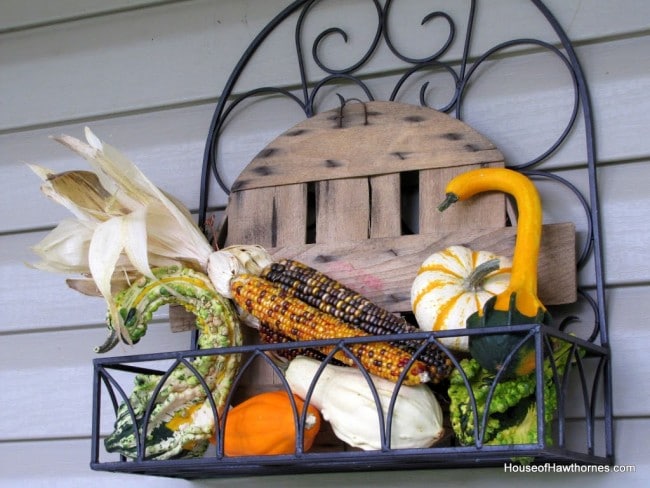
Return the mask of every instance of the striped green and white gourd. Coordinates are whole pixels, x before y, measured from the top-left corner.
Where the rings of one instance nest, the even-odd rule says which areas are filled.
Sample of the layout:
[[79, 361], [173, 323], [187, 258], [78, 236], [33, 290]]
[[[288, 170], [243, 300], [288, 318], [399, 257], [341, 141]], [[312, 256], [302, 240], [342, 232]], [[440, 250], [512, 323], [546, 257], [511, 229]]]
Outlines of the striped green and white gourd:
[[[143, 459], [162, 459], [198, 457], [203, 455], [215, 433], [215, 417], [208, 395], [212, 396], [218, 415], [222, 412], [240, 364], [240, 357], [237, 353], [196, 357], [190, 363], [204, 379], [209, 391], [205, 390], [193, 372], [186, 365], [178, 364], [166, 380], [157, 396], [148, 421]], [[216, 292], [207, 275], [193, 270], [174, 266], [152, 270], [156, 280], [144, 276], [116, 296], [116, 302], [131, 342], [135, 343], [145, 334], [153, 313], [162, 305], [171, 304], [181, 305], [196, 316], [199, 332], [198, 349], [237, 346], [243, 344], [239, 319], [230, 301]], [[125, 402], [119, 406], [113, 432], [105, 439], [106, 451], [119, 453], [129, 458], [139, 458], [135, 425], [140, 436], [146, 412], [162, 376], [155, 374], [138, 374], [129, 400], [133, 415]], [[98, 348], [99, 353], [110, 349], [117, 339], [109, 319], [109, 327], [112, 332], [106, 343]]]

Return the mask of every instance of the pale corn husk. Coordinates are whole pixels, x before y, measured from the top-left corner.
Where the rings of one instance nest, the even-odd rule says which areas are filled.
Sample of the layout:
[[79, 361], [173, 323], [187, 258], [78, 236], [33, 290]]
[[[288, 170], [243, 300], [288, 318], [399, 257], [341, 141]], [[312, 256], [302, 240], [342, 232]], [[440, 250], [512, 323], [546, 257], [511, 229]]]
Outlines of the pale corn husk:
[[69, 171], [57, 174], [38, 165], [28, 165], [43, 181], [41, 191], [54, 201], [66, 207], [77, 218], [64, 220], [39, 243], [31, 249], [42, 259], [32, 267], [50, 271], [79, 274], [84, 278], [68, 279], [70, 287], [86, 294], [100, 294], [107, 302], [112, 323], [121, 338], [129, 341], [113, 299], [114, 294], [142, 274], [155, 280], [151, 267], [175, 265], [188, 266], [207, 273], [224, 295], [229, 296], [229, 283], [232, 276], [245, 272], [259, 273], [264, 265], [273, 260], [261, 246], [238, 246], [218, 252], [212, 257], [214, 250], [204, 235], [193, 221], [188, 209], [158, 188], [127, 158], [116, 149], [98, 139], [87, 127], [85, 133], [87, 143], [66, 135], [53, 138], [87, 160], [94, 171]]
[[265, 267], [272, 263], [273, 259], [266, 249], [258, 245], [232, 245], [224, 248], [222, 251], [232, 254], [241, 264], [247, 273], [259, 275]]
[[85, 133], [88, 144], [69, 136], [54, 138], [89, 161], [95, 171], [69, 171], [59, 174], [35, 165], [29, 166], [44, 181], [41, 187], [43, 193], [69, 210], [78, 220], [65, 220], [32, 249], [42, 258], [34, 266], [40, 269], [91, 276], [99, 293], [106, 299], [113, 324], [121, 330], [122, 322], [112, 299], [116, 289], [127, 284], [126, 276], [135, 272], [152, 277], [151, 267], [175, 264], [206, 268], [208, 255], [214, 250], [191, 219], [189, 211], [171, 199], [155, 186], [139, 169], [117, 150], [101, 142], [87, 127]]
[[104, 221], [111, 217], [128, 213], [128, 208], [123, 207], [116, 198], [111, 195], [102, 185], [97, 175], [90, 171], [68, 171], [56, 174], [51, 170], [35, 165], [28, 165], [45, 183], [41, 187], [42, 192], [51, 199], [65, 207], [79, 219], [86, 221]]
[[233, 245], [211, 254], [208, 259], [207, 273], [216, 290], [222, 295], [228, 298], [232, 298], [230, 288], [230, 283], [233, 277], [245, 273], [259, 275], [265, 267], [273, 262], [273, 259], [266, 249], [258, 245]]
[[42, 260], [30, 266], [48, 271], [67, 273], [89, 273], [88, 252], [89, 244], [97, 223], [79, 220], [64, 219], [49, 234], [36, 245], [31, 248]]

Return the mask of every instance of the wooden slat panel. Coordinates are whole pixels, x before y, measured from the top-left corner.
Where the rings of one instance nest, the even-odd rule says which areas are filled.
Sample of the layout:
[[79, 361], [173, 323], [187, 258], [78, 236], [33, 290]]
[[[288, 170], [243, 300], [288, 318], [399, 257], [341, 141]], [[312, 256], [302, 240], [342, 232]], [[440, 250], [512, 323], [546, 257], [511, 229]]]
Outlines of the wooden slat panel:
[[[297, 189], [304, 210], [300, 211], [303, 233], [300, 237], [290, 230], [283, 237], [283, 242], [287, 245], [305, 242], [307, 185], [289, 185], [269, 188], [258, 188], [246, 191], [234, 192], [231, 202], [236, 208], [234, 215], [229, 215], [229, 228], [234, 224], [237, 229], [234, 234], [243, 240], [236, 241], [229, 230], [227, 242], [232, 243], [260, 243], [270, 239], [274, 243], [278, 241], [276, 231], [270, 230], [276, 228], [281, 219], [289, 229], [295, 228], [291, 215], [296, 204], [295, 199], [285, 189]], [[326, 181], [316, 183], [316, 242], [328, 242], [344, 239], [366, 239], [368, 235], [370, 205], [369, 186], [367, 177]], [[258, 360], [244, 374], [238, 394], [242, 399], [269, 389], [281, 382], [274, 371], [264, 362]], [[256, 333], [249, 331], [245, 336], [249, 344], [259, 340]], [[248, 215], [249, 211], [262, 206], [266, 207], [255, 212], [255, 215]], [[276, 218], [281, 211], [289, 214], [285, 219]], [[284, 198], [276, 199], [277, 194], [283, 194]], [[293, 236], [300, 239], [292, 240]], [[243, 221], [237, 217], [244, 217]]]
[[274, 218], [272, 223], [275, 228], [274, 245], [280, 246], [298, 242], [306, 242], [307, 226], [308, 222], [307, 193], [308, 189], [306, 184], [284, 185], [275, 189], [275, 195], [273, 204]]
[[316, 183], [316, 242], [333, 242], [341, 240], [350, 240], [367, 239], [370, 213], [369, 186], [367, 178], [352, 178], [339, 180], [328, 180]]
[[[499, 228], [504, 226], [506, 222], [505, 196], [501, 193], [492, 192], [479, 195], [467, 201], [458, 202], [443, 212], [438, 211], [437, 206], [444, 200], [446, 184], [455, 176], [466, 171], [479, 167], [478, 165], [444, 168], [420, 171], [419, 184], [419, 233], [435, 233], [440, 234], [450, 232], [469, 227], [486, 228]], [[503, 164], [486, 164], [487, 167], [501, 167]]]
[[273, 208], [274, 188], [269, 188], [254, 192], [238, 192], [231, 194], [228, 210], [228, 237], [226, 241], [227, 245], [235, 244], [254, 243], [267, 247], [272, 245], [273, 240], [271, 226], [273, 215]]
[[194, 314], [186, 310], [181, 305], [169, 305], [169, 320], [171, 332], [175, 333], [195, 330], [196, 325], [196, 318]]
[[[498, 230], [470, 228], [444, 234], [425, 234], [359, 241], [328, 241], [323, 244], [286, 246], [271, 250], [275, 257], [293, 258], [311, 265], [360, 292], [378, 304], [392, 311], [410, 311], [410, 287], [419, 267], [427, 256], [450, 245], [461, 243], [474, 249], [485, 249], [507, 257], [512, 255], [516, 233], [516, 229], [509, 227]], [[539, 293], [541, 300], [548, 305], [574, 302], [576, 298], [575, 263], [575, 227], [570, 223], [544, 226], [538, 269]]]
[[307, 221], [307, 190], [306, 185], [297, 184], [283, 187], [256, 189], [255, 191], [237, 192], [231, 194], [230, 203], [228, 207], [228, 231], [227, 244], [258, 244], [267, 247], [271, 247], [291, 242], [305, 242]]
[[388, 175], [375, 176], [369, 177], [371, 206], [370, 213], [370, 231], [369, 236], [372, 238], [395, 236], [401, 235], [401, 211], [400, 174], [386, 174]]
[[491, 142], [466, 124], [448, 115], [429, 108], [404, 103], [384, 102], [366, 102], [368, 124], [364, 122], [365, 114], [361, 104], [347, 104], [344, 111], [345, 123], [339, 126], [340, 108], [321, 113], [296, 125], [271, 142], [242, 172], [233, 186], [234, 190], [349, 177], [377, 175], [402, 171], [495, 162], [503, 162], [503, 157]]
[[[64, 276], [30, 269], [23, 263], [35, 261], [35, 257], [28, 249], [44, 237], [45, 232], [0, 235], [0, 301], [3, 312], [3, 319], [0, 323], [0, 332], [39, 330], [103, 323], [105, 315], [105, 307], [102, 299], [90, 299], [68, 289], [64, 283]], [[650, 177], [650, 161], [641, 161], [627, 164], [605, 165], [599, 169], [601, 185], [601, 217], [604, 228], [604, 263], [606, 280], [609, 285], [644, 285], [650, 275], [650, 247], [644, 244], [650, 240], [650, 227], [644, 224], [650, 211], [650, 194], [637, 182]], [[536, 181], [544, 204], [545, 221], [550, 222], [570, 221], [575, 223], [580, 249], [586, 236], [586, 224], [584, 220], [584, 212], [571, 196], [566, 200], [558, 193], [556, 185]], [[585, 190], [586, 184], [583, 169], [573, 169], [559, 174], [581, 190]], [[581, 286], [594, 287], [593, 261], [589, 260], [579, 274]], [[631, 252], [621, 252], [621, 248]]]
[[[228, 235], [225, 244], [257, 244], [268, 247], [296, 242], [305, 242], [307, 222], [307, 186], [302, 184], [265, 188], [233, 193], [228, 208]], [[245, 374], [242, 380], [241, 394], [245, 396], [251, 391], [262, 391], [268, 385], [273, 385], [279, 382], [276, 374], [264, 363], [256, 362]], [[256, 343], [259, 339], [253, 330], [245, 330], [244, 336], [247, 343]], [[183, 330], [188, 326], [188, 320], [182, 320], [183, 324], [175, 322], [172, 328]]]

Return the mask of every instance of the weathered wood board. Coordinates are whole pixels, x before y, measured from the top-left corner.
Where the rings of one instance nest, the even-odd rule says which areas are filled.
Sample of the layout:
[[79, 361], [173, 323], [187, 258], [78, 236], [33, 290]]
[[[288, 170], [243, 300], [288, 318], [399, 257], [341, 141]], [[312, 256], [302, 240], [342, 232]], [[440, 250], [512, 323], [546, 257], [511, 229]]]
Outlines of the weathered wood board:
[[[475, 249], [485, 249], [502, 256], [512, 257], [516, 234], [516, 227], [506, 227], [501, 229], [468, 229], [437, 236], [426, 234], [386, 237], [353, 241], [319, 244], [298, 244], [269, 248], [270, 253], [276, 258], [291, 258], [310, 265], [364, 295], [374, 302], [392, 312], [403, 313], [410, 311], [410, 287], [420, 264], [431, 254], [451, 245], [460, 244]], [[567, 223], [543, 225], [537, 274], [538, 280], [538, 296], [545, 305], [564, 305], [577, 301], [576, 246], [574, 223]], [[174, 332], [194, 328], [194, 316], [176, 306], [169, 310]]]
[[443, 113], [424, 107], [392, 102], [373, 101], [364, 104], [353, 102], [346, 103], [342, 109], [323, 112], [296, 125], [282, 134], [264, 148], [241, 173], [231, 189], [236, 192], [254, 188], [373, 175], [477, 164], [503, 163], [503, 157], [494, 144], [462, 122]]
[[[423, 107], [391, 102], [348, 103], [341, 108], [317, 115], [300, 123], [283, 133], [258, 154], [235, 182], [229, 199], [227, 234], [222, 240], [227, 244], [255, 243], [267, 247], [278, 257], [293, 257], [314, 266], [355, 289], [392, 311], [408, 312], [410, 284], [420, 264], [431, 253], [454, 243], [511, 256], [517, 227], [506, 227], [506, 197], [502, 194], [491, 192], [454, 205], [442, 214], [436, 206], [442, 200], [447, 182], [456, 175], [477, 166], [504, 166], [503, 157], [490, 141], [465, 124], [445, 114]], [[544, 226], [538, 273], [540, 298], [548, 305], [571, 303], [576, 300], [575, 231], [573, 224]], [[416, 183], [417, 209], [405, 209], [401, 180], [407, 172]], [[402, 234], [406, 211], [417, 212], [417, 234]], [[175, 310], [172, 321], [175, 328], [182, 328], [182, 314]]]
[[[314, 267], [358, 291], [376, 303], [393, 312], [410, 312], [410, 287], [420, 265], [429, 255], [451, 245], [461, 244], [474, 249], [484, 249], [506, 257], [512, 257], [516, 233], [516, 228], [508, 227], [501, 229], [468, 229], [437, 236], [425, 234], [321, 244], [285, 246], [269, 250], [275, 258], [292, 258]], [[576, 302], [577, 288], [575, 268], [575, 229], [572, 223], [544, 225], [538, 267], [538, 293], [541, 301], [547, 305], [558, 305]]]
[[[386, 309], [396, 313], [410, 312], [410, 286], [421, 263], [431, 254], [451, 245], [460, 244], [475, 249], [484, 249], [506, 257], [512, 257], [517, 228], [507, 227], [500, 229], [488, 229], [478, 228], [452, 232], [439, 236], [424, 234], [318, 244], [300, 244], [269, 248], [270, 253], [276, 258], [289, 258], [297, 260], [316, 268], [359, 292]], [[577, 290], [575, 225], [570, 222], [543, 226], [538, 268], [538, 294], [542, 302], [548, 306], [574, 303], [577, 299]], [[187, 330], [193, 327], [195, 318], [178, 307], [170, 311], [173, 330]]]
[[[505, 226], [505, 197], [497, 193], [479, 195], [470, 202], [459, 203], [442, 214], [434, 208], [444, 196], [445, 183], [456, 174], [477, 166], [504, 166], [503, 157], [491, 142], [465, 124], [447, 115], [428, 108], [391, 102], [347, 103], [342, 109], [325, 112], [300, 123], [279, 136], [255, 157], [234, 183], [228, 206], [228, 244], [255, 243], [270, 247], [292, 244], [333, 242], [401, 235], [404, 220], [401, 190], [403, 175], [417, 173], [419, 232], [436, 233], [451, 231], [466, 227], [500, 228]], [[307, 228], [314, 224], [313, 238]], [[310, 209], [310, 195], [314, 199]]]

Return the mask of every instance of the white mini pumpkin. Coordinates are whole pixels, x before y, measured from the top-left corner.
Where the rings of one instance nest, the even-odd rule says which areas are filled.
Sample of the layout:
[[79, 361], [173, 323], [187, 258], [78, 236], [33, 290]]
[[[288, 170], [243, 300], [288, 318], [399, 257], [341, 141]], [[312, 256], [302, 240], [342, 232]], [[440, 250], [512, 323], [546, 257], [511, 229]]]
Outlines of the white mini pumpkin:
[[[504, 291], [510, 282], [511, 259], [485, 251], [475, 251], [467, 247], [458, 245], [449, 247], [428, 257], [421, 266], [411, 288], [411, 305], [418, 325], [421, 329], [429, 331], [440, 331], [466, 328], [466, 318], [480, 310], [488, 299]], [[468, 351], [468, 336], [458, 336], [457, 337], [441, 338], [441, 342], [454, 350]]]

